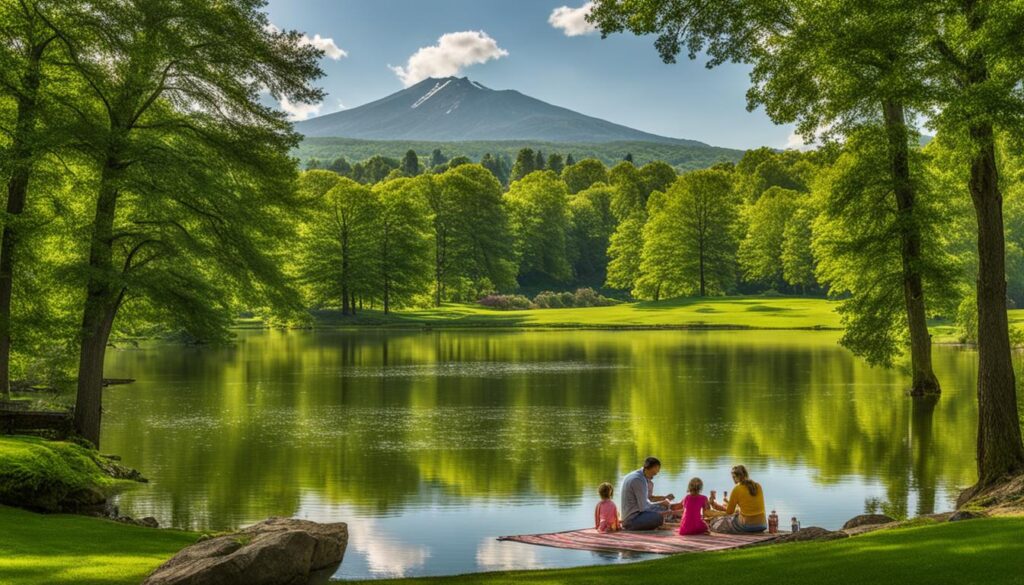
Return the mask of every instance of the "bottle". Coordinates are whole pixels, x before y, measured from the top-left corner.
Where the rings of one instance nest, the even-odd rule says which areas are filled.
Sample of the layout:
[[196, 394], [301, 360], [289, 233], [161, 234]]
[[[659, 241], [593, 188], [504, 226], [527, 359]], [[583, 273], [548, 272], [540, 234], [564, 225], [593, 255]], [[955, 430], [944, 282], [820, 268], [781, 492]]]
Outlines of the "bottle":
[[795, 533], [799, 531], [800, 529], [800, 524], [797, 518], [798, 517], [793, 516], [791, 520], [792, 524], [791, 525], [792, 532]]
[[723, 493], [723, 503], [728, 503], [729, 498], [728, 494], [728, 490], [724, 490]]
[[779, 518], [775, 510], [772, 510], [768, 518], [768, 530], [770, 534], [775, 534], [778, 532]]

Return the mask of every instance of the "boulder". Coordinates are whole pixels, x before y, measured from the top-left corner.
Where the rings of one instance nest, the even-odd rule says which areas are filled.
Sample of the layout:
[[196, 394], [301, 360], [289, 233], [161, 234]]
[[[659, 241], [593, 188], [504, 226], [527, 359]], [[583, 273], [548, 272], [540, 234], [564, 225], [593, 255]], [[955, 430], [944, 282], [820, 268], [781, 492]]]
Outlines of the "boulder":
[[347, 545], [348, 533], [346, 523], [323, 524], [299, 519], [272, 518], [232, 534], [207, 539], [186, 548], [159, 567], [145, 580], [143, 585], [305, 585], [312, 572], [334, 566], [341, 562]]
[[981, 513], [969, 510], [963, 509], [955, 512], [949, 516], [948, 521], [952, 522], [966, 520], [981, 518], [985, 517], [985, 515]]
[[853, 517], [844, 524], [842, 528], [844, 530], [856, 528], [863, 526], [875, 525], [891, 523], [896, 521], [895, 519], [883, 514], [864, 514]]
[[796, 542], [819, 541], [828, 541], [842, 539], [850, 536], [842, 531], [830, 531], [820, 527], [812, 526], [810, 527], [802, 528], [798, 531], [783, 535], [775, 542]]

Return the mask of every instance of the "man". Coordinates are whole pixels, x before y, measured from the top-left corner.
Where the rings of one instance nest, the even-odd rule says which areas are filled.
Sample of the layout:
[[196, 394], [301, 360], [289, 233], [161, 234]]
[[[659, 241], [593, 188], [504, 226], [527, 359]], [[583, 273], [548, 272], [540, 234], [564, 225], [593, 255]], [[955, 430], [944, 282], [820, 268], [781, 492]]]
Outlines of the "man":
[[674, 495], [658, 496], [653, 495], [653, 478], [660, 472], [661, 464], [660, 460], [655, 457], [647, 457], [644, 462], [643, 467], [626, 475], [623, 480], [621, 487], [621, 506], [622, 524], [624, 529], [638, 531], [656, 529], [662, 525], [665, 511], [668, 511]]

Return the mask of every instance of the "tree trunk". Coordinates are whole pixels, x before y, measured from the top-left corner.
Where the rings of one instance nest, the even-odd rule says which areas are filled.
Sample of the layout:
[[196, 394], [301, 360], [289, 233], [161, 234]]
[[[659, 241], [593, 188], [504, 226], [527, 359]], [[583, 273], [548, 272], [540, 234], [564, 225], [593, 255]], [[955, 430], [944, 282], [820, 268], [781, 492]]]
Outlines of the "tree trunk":
[[906, 124], [903, 104], [895, 100], [886, 100], [883, 105], [883, 113], [888, 142], [893, 188], [898, 211], [897, 225], [900, 233], [903, 289], [906, 313], [911, 345], [912, 386], [910, 392], [911, 396], [921, 396], [940, 393], [940, 386], [932, 367], [931, 337], [927, 327], [926, 309], [920, 268], [922, 261], [922, 247], [920, 227], [917, 223], [915, 208], [915, 190], [910, 173], [909, 132]]
[[91, 239], [89, 263], [90, 274], [87, 285], [87, 292], [81, 329], [81, 344], [75, 412], [75, 429], [78, 434], [99, 448], [102, 406], [102, 382], [105, 351], [112, 325], [118, 309], [121, 295], [113, 282], [112, 245], [113, 228], [118, 196], [116, 181], [120, 166], [115, 158], [109, 156], [103, 169]]
[[15, 252], [19, 237], [17, 223], [11, 219], [21, 214], [25, 206], [29, 181], [35, 155], [31, 137], [38, 119], [37, 100], [41, 81], [40, 62], [49, 40], [34, 47], [30, 54], [26, 72], [22, 77], [22, 94], [18, 96], [16, 123], [10, 146], [11, 175], [8, 182], [6, 212], [8, 217], [0, 236], [0, 401], [9, 399], [11, 336], [11, 305], [13, 290], [13, 279]]
[[704, 243], [702, 240], [699, 244], [699, 296], [703, 298], [706, 294], [705, 269]]
[[350, 297], [348, 290], [347, 284], [343, 284], [341, 296], [342, 296], [342, 315], [350, 315], [354, 313], [351, 308]]
[[971, 162], [969, 187], [977, 217], [978, 229], [978, 261], [977, 293], [978, 315], [978, 402], [979, 414], [977, 444], [978, 483], [968, 492], [973, 493], [998, 482], [1007, 476], [1024, 471], [1024, 454], [1016, 394], [1015, 377], [1011, 357], [1006, 303], [1005, 246], [1001, 194], [999, 190], [993, 129], [991, 124], [978, 124], [970, 128], [970, 135], [976, 149]]

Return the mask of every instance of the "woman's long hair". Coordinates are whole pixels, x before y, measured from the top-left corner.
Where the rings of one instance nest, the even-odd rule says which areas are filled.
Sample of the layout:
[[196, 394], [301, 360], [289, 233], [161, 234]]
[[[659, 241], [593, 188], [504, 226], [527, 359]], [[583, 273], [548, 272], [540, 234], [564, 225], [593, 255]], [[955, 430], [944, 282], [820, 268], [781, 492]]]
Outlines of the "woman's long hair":
[[738, 481], [737, 483], [742, 483], [747, 488], [750, 495], [752, 496], [756, 496], [758, 492], [757, 484], [750, 478], [747, 469], [742, 465], [737, 465], [732, 468], [732, 473]]

